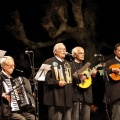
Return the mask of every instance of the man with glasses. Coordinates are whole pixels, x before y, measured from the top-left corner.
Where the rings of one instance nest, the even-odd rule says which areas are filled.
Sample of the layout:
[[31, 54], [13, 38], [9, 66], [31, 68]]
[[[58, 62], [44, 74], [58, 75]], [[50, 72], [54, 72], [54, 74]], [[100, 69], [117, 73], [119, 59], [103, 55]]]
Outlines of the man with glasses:
[[[77, 71], [84, 66], [84, 58], [85, 52], [83, 48], [78, 46], [72, 49], [72, 55], [74, 58], [74, 59], [71, 63], [72, 71], [73, 69], [72, 73], [74, 74], [76, 71], [77, 74], [77, 78], [75, 77], [73, 77], [73, 84], [74, 88], [73, 97], [73, 107], [72, 116], [72, 120], [90, 120], [90, 105], [93, 101], [92, 94], [92, 90], [91, 83], [87, 85], [85, 85], [86, 81], [86, 80], [90, 80], [92, 79], [88, 79], [87, 76], [88, 75], [89, 73], [89, 69], [87, 74], [87, 72], [83, 72], [83, 74], [79, 74]], [[95, 76], [96, 72], [96, 70], [95, 70], [90, 74]], [[90, 75], [89, 77], [91, 77]]]
[[64, 44], [62, 43], [57, 43], [54, 47], [53, 49], [54, 57], [52, 57], [46, 60], [44, 63], [47, 64], [51, 65], [51, 70], [48, 71], [46, 75], [44, 87], [44, 104], [48, 106], [48, 114], [49, 120], [71, 120], [72, 102], [73, 87], [72, 85], [71, 68], [69, 63], [66, 59], [65, 61], [66, 49], [66, 48]]
[[[0, 110], [1, 116], [1, 120], [3, 116], [4, 117], [8, 117], [8, 119], [13, 120], [35, 120], [35, 117], [34, 115], [26, 111], [26, 109], [22, 109], [21, 111], [21, 109], [17, 110], [18, 109], [17, 107], [17, 103], [15, 106], [15, 103], [11, 104], [14, 98], [15, 98], [14, 102], [15, 101], [19, 100], [18, 99], [16, 100], [16, 96], [14, 95], [19, 94], [20, 91], [15, 92], [14, 88], [12, 88], [13, 79], [14, 80], [15, 80], [12, 76], [13, 70], [14, 72], [15, 66], [14, 59], [10, 56], [3, 56], [5, 57], [1, 58], [0, 64], [1, 62], [0, 80], [0, 84], [1, 98], [1, 112]], [[23, 78], [25, 83], [27, 87], [24, 89], [27, 90], [31, 93], [32, 93], [31, 86], [29, 82], [29, 80], [28, 80], [24, 78]], [[10, 89], [11, 88], [14, 90], [12, 91], [8, 94], [6, 94], [6, 90]], [[15, 110], [13, 112], [12, 110], [12, 106], [14, 106]], [[37, 117], [36, 119], [37, 120]]]

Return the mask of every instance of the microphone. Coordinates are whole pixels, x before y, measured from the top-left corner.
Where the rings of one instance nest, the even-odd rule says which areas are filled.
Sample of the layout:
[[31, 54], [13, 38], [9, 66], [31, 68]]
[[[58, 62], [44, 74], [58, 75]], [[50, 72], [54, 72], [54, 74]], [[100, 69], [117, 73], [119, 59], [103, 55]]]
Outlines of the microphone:
[[67, 52], [65, 54], [69, 56], [73, 56], [73, 55]]
[[94, 54], [94, 57], [102, 57], [104, 55], [100, 54]]
[[23, 73], [23, 71], [18, 69], [14, 69], [17, 71]]
[[29, 51], [27, 50], [26, 49], [25, 54], [33, 53], [33, 51]]

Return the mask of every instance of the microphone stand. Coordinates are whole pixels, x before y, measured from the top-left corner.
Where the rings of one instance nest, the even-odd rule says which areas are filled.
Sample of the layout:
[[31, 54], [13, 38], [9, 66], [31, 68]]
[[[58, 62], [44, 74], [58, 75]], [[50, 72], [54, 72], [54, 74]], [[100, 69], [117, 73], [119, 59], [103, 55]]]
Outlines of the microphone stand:
[[[82, 103], [80, 101], [80, 97], [79, 99], [78, 93], [79, 91], [77, 86], [77, 96], [79, 107], [79, 120], [81, 120], [81, 114], [82, 110], [81, 112], [82, 108]], [[79, 80], [76, 81], [76, 84], [80, 83], [80, 75], [79, 77], [78, 71], [72, 58], [71, 55], [69, 55], [70, 59], [70, 63], [71, 61], [73, 65], [75, 69], [75, 70], [77, 73], [78, 78]]]
[[[38, 95], [38, 84], [37, 80], [34, 79], [35, 72], [34, 63], [34, 52], [32, 52], [32, 58], [31, 60], [30, 53], [27, 53], [29, 58], [31, 67], [32, 75], [33, 82], [34, 86], [34, 91], [33, 89], [35, 96], [34, 95], [35, 104], [35, 120], [36, 120], [37, 115], [38, 116], [38, 120], [39, 120], [39, 108]], [[35, 95], [35, 93], [36, 93], [36, 94]], [[36, 102], [36, 100], [37, 100], [37, 101]]]
[[[104, 74], [103, 75], [103, 81], [106, 77], [107, 81], [109, 81], [109, 78], [107, 72], [105, 70], [105, 65], [104, 56], [102, 55], [103, 56], [99, 56], [98, 59], [100, 62], [102, 66]], [[110, 118], [108, 110], [107, 102], [108, 102], [105, 94], [104, 98], [105, 96], [104, 100], [105, 98], [105, 106], [106, 110], [105, 110], [107, 114], [108, 120], [110, 120]], [[102, 58], [101, 59], [101, 57], [102, 57]], [[105, 83], [106, 85], [106, 82]]]

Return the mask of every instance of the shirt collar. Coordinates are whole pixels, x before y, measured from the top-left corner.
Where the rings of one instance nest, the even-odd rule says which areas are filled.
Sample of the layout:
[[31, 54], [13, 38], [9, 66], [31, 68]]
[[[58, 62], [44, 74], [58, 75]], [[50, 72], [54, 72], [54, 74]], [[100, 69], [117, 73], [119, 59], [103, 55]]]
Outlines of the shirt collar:
[[13, 78], [7, 74], [2, 70], [3, 74], [4, 74], [9, 78]]
[[58, 58], [60, 57], [55, 56], [59, 61], [63, 62], [65, 60], [60, 58]]
[[74, 61], [77, 63], [83, 63], [81, 62], [80, 62], [75, 59]]
[[120, 59], [116, 56], [115, 55], [115, 59], [120, 62]]

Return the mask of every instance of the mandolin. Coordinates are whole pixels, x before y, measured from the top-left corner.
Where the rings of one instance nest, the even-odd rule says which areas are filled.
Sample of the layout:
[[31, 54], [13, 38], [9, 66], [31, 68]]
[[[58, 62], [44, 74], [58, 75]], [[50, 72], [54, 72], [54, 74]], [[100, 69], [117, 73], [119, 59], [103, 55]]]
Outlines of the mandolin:
[[88, 67], [82, 74], [86, 75], [86, 80], [85, 81], [78, 84], [79, 87], [82, 88], [87, 88], [92, 84], [92, 80], [91, 75], [92, 73], [90, 69]]
[[[112, 73], [108, 75], [112, 78], [112, 79], [116, 81], [120, 80], [120, 73], [116, 74], [117, 73]], [[114, 64], [109, 67], [110, 68], [120, 68], [120, 64]]]
[[[94, 66], [92, 70], [89, 68], [87, 68], [91, 65], [88, 61], [82, 68], [78, 70], [78, 73], [79, 75], [82, 74], [86, 75], [86, 80], [78, 84], [78, 85], [80, 88], [84, 88], [84, 89], [89, 87], [92, 83], [92, 77], [91, 76], [95, 68], [96, 69], [97, 71], [98, 72], [99, 72], [102, 77], [104, 74], [103, 70], [102, 66], [102, 64], [101, 63], [95, 66], [95, 67]], [[76, 71], [73, 75], [77, 78], [78, 77]], [[102, 68], [101, 70], [97, 70], [98, 69], [98, 68]]]

